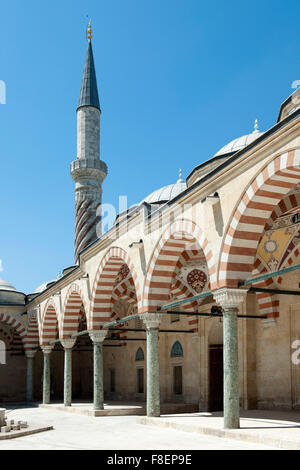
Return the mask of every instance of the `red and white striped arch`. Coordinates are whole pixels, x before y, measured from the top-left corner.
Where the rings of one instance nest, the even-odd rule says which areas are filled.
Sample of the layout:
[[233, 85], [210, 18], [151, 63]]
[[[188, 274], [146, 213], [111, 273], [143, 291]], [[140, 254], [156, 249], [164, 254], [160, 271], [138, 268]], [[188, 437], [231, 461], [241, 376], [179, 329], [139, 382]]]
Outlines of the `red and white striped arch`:
[[[265, 315], [270, 318], [274, 318], [279, 316], [279, 300], [275, 294], [257, 292], [256, 294], [257, 302], [258, 300], [259, 312], [263, 315]], [[254, 269], [252, 273], [253, 277], [259, 275], [269, 272], [269, 271], [262, 261], [258, 257], [254, 264]], [[255, 284], [256, 287], [267, 288], [278, 288], [278, 287], [272, 278], [270, 278]]]
[[129, 256], [122, 248], [116, 247], [111, 247], [102, 260], [98, 269], [93, 288], [91, 306], [89, 318], [89, 329], [97, 329], [110, 319], [111, 315], [111, 301], [113, 293], [115, 281], [122, 265], [127, 264], [133, 280], [136, 293], [137, 304], [139, 310], [141, 307], [141, 296], [139, 282], [138, 284], [136, 269]]
[[23, 341], [25, 349], [26, 350], [30, 350], [39, 346], [39, 334], [38, 323], [37, 318], [35, 314], [33, 314], [29, 316], [29, 319], [26, 334]]
[[220, 260], [219, 281], [219, 287], [235, 287], [239, 281], [244, 280], [250, 277], [252, 272], [258, 246], [264, 228], [272, 213], [275, 208], [284, 197], [300, 180], [300, 149], [296, 149], [278, 156], [264, 167], [248, 187], [243, 196], [233, 216], [225, 237]]
[[21, 339], [25, 350], [25, 343], [24, 341], [26, 333], [26, 330], [24, 326], [13, 314], [1, 313], [0, 314], [0, 322], [1, 322], [5, 323], [11, 327], [13, 327], [15, 330], [19, 335]]
[[77, 333], [82, 312], [82, 306], [87, 318], [88, 318], [87, 305], [80, 288], [76, 283], [71, 285], [69, 289], [65, 299], [63, 313], [60, 328], [60, 338], [63, 339], [69, 338], [73, 334]]
[[153, 312], [157, 311], [157, 306], [160, 306], [168, 302], [170, 294], [172, 280], [176, 275], [175, 268], [178, 264], [180, 257], [194, 238], [196, 243], [203, 252], [205, 256], [210, 277], [210, 281], [212, 288], [216, 285], [216, 271], [213, 259], [213, 255], [208, 242], [202, 231], [194, 222], [186, 220], [180, 220], [174, 222], [164, 233], [155, 248], [151, 259], [146, 277], [144, 293], [144, 299], [143, 312]]
[[55, 304], [53, 299], [49, 299], [44, 309], [40, 334], [40, 346], [44, 346], [48, 345], [50, 341], [56, 340], [59, 331], [58, 324], [58, 317]]

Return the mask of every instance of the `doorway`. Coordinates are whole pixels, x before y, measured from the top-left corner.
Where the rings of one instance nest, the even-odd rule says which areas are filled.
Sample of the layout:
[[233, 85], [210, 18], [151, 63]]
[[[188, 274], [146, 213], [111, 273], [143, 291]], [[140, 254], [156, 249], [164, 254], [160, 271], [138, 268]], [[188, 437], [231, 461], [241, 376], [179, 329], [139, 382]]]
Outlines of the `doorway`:
[[223, 344], [217, 344], [215, 345], [209, 345], [209, 411], [223, 411]]
[[182, 368], [182, 366], [174, 366], [173, 369], [173, 394], [179, 396], [177, 395], [182, 395], [183, 391]]
[[140, 394], [144, 394], [144, 368], [137, 368], [137, 393]]

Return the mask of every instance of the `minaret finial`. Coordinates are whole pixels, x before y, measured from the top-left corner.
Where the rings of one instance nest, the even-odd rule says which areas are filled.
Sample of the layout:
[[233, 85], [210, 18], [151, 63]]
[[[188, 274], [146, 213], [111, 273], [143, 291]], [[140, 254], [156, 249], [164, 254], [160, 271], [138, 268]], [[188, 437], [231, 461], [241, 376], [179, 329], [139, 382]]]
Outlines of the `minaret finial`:
[[92, 33], [91, 20], [89, 21], [88, 30], [88, 41], [91, 42], [92, 37]]
[[182, 169], [180, 169], [179, 172], [179, 178], [177, 182], [178, 183], [183, 183], [184, 181], [182, 177]]
[[255, 119], [254, 125], [254, 129], [253, 133], [257, 133], [259, 132], [258, 119]]

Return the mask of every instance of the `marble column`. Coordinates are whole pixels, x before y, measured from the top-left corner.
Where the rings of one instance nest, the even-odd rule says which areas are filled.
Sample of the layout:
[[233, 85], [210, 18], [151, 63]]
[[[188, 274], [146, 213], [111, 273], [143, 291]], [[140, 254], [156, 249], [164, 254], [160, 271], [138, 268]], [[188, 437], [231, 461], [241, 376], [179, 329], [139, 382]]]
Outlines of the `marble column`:
[[32, 402], [33, 400], [34, 379], [34, 359], [36, 351], [34, 350], [28, 350], [25, 352], [27, 365], [26, 372], [26, 401], [28, 402]]
[[93, 342], [94, 350], [94, 388], [93, 392], [94, 400], [94, 410], [104, 410], [104, 390], [103, 367], [103, 342], [107, 334], [107, 330], [100, 330], [98, 331], [93, 331], [89, 333], [90, 337]]
[[159, 325], [165, 314], [151, 313], [140, 314], [140, 317], [146, 325], [147, 337], [147, 417], [156, 417], [160, 416], [160, 388], [159, 365], [159, 347], [158, 343]]
[[50, 355], [53, 348], [53, 346], [42, 346], [43, 353], [44, 357], [43, 378], [43, 404], [49, 404], [50, 402], [50, 385], [51, 387], [50, 380], [51, 374], [50, 359]]
[[239, 385], [238, 350], [238, 332], [237, 317], [240, 303], [245, 299], [247, 292], [245, 289], [222, 288], [213, 293], [216, 302], [223, 308], [223, 354], [224, 384], [223, 399], [224, 407], [224, 429], [238, 429], [240, 425]]
[[64, 339], [60, 341], [64, 349], [64, 406], [71, 406], [72, 398], [72, 349], [77, 339]]

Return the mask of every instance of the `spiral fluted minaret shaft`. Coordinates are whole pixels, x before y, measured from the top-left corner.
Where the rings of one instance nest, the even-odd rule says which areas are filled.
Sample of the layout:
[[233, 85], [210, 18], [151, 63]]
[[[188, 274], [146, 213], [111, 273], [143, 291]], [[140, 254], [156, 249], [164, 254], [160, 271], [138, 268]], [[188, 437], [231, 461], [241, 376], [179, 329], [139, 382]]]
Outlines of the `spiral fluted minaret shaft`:
[[100, 207], [102, 200], [102, 184], [107, 174], [107, 167], [105, 163], [100, 160], [100, 118], [101, 114], [93, 55], [91, 40], [89, 40], [88, 47], [77, 112], [77, 159], [71, 163], [71, 175], [76, 184], [75, 189], [75, 263], [77, 263], [80, 252], [84, 249], [101, 235]]

